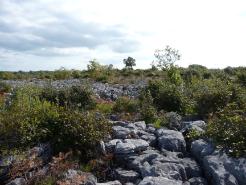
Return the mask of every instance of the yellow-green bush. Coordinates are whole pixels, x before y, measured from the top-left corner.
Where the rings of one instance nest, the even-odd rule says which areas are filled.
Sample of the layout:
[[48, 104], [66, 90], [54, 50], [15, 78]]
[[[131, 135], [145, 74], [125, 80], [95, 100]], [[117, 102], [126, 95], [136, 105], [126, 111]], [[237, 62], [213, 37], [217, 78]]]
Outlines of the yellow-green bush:
[[115, 112], [122, 113], [124, 112], [129, 113], [136, 113], [138, 110], [138, 104], [137, 100], [126, 97], [120, 97], [116, 102], [113, 108], [114, 113]]
[[114, 105], [114, 103], [112, 102], [105, 102], [107, 101], [103, 102], [97, 103], [96, 108], [96, 110], [102, 113], [108, 114], [112, 113]]

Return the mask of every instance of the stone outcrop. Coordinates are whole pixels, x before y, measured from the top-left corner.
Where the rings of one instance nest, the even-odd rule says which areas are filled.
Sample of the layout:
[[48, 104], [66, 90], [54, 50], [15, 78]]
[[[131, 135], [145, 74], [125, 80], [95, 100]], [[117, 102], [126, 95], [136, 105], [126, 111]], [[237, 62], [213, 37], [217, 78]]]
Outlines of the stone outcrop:
[[136, 82], [138, 83], [128, 85], [118, 84], [112, 84], [97, 82], [89, 81], [85, 79], [75, 79], [57, 80], [51, 81], [45, 80], [34, 79], [30, 80], [4, 80], [4, 82], [10, 85], [14, 88], [23, 86], [28, 85], [32, 85], [42, 87], [49, 85], [50, 86], [57, 89], [70, 87], [73, 86], [88, 86], [88, 84], [91, 84], [90, 87], [94, 94], [99, 97], [103, 99], [110, 100], [115, 100], [122, 96], [134, 97], [138, 96], [142, 88], [146, 86], [146, 82], [142, 81]]
[[[207, 124], [203, 121], [181, 122], [174, 122], [179, 127], [174, 130], [165, 128], [155, 129], [152, 124], [146, 125], [144, 121], [139, 122], [135, 122], [112, 121], [112, 125], [113, 131], [111, 136], [105, 141], [100, 142], [102, 154], [114, 157], [112, 173], [108, 182], [98, 182], [97, 178], [92, 174], [73, 169], [70, 169], [62, 175], [61, 182], [68, 182], [81, 184], [92, 185], [184, 185], [245, 185], [246, 179], [246, 158], [234, 158], [230, 157], [222, 150], [216, 149], [211, 140], [198, 139], [190, 143], [190, 150], [186, 150], [187, 146], [183, 135], [187, 130], [192, 129], [204, 130]], [[30, 160], [36, 158], [42, 159], [43, 163], [46, 164], [50, 159], [52, 155], [52, 151], [49, 144], [42, 144], [29, 150], [27, 155]], [[7, 157], [0, 159], [0, 179], [5, 180], [8, 170], [15, 160], [15, 157]], [[22, 185], [26, 184], [28, 180], [28, 176], [23, 177], [19, 177], [11, 181], [8, 181], [8, 185]], [[45, 175], [48, 171], [48, 167], [45, 165], [38, 171]]]
[[[117, 122], [112, 122], [113, 126], [113, 130], [112, 139], [106, 142], [105, 141], [106, 152], [114, 154], [117, 162], [121, 168], [116, 169], [116, 176], [115, 180], [119, 180], [123, 184], [130, 184], [128, 183], [137, 184], [170, 184], [195, 183], [200, 181], [204, 181], [202, 170], [194, 158], [187, 155], [186, 148], [186, 143], [182, 133], [176, 130], [171, 130], [163, 128], [159, 129], [155, 129], [152, 125], [147, 125], [143, 122], [137, 122], [133, 123], [125, 122]], [[188, 182], [190, 178], [192, 182]]]
[[195, 130], [203, 133], [206, 127], [206, 123], [202, 120], [186, 122], [181, 122], [178, 117], [172, 114], [172, 130], [165, 128], [156, 129], [151, 125], [147, 125], [143, 122], [130, 123], [128, 122], [112, 122], [113, 126], [113, 132], [112, 139], [105, 143], [106, 149], [106, 153], [111, 153], [115, 155], [116, 160], [120, 167], [116, 170], [118, 175], [115, 180], [119, 180], [123, 184], [149, 184], [153, 185], [164, 184], [205, 185], [211, 184], [212, 185], [244, 185], [246, 181], [246, 158], [241, 158], [237, 159], [229, 157], [222, 151], [216, 150], [216, 149], [211, 140], [198, 139], [190, 143], [189, 150], [186, 150], [187, 146], [183, 135], [191, 130]]

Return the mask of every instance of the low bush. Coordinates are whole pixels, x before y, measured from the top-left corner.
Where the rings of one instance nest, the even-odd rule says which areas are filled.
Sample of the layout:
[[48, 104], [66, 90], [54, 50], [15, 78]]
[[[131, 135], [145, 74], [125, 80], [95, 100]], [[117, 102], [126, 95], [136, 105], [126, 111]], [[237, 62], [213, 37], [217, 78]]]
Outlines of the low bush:
[[72, 149], [80, 150], [85, 155], [93, 154], [92, 150], [94, 150], [97, 143], [109, 134], [111, 126], [104, 117], [105, 116], [92, 112], [81, 112], [74, 110], [65, 108], [51, 102], [39, 98], [40, 93], [40, 89], [28, 87], [30, 88], [25, 87], [17, 91], [14, 96], [13, 102], [7, 110], [0, 113], [0, 124], [3, 129], [1, 129], [1, 137], [4, 137], [6, 146], [14, 146], [18, 147], [23, 146], [31, 146], [41, 142], [50, 142], [56, 151], [65, 151], [71, 148]]
[[66, 108], [81, 109], [86, 110], [94, 108], [96, 104], [91, 92], [88, 88], [80, 86], [73, 86], [69, 88], [55, 89], [51, 87], [47, 87], [41, 91], [40, 97], [42, 100], [46, 100], [50, 102], [54, 103], [58, 105]]
[[6, 80], [10, 80], [15, 78], [17, 76], [12, 72], [8, 72], [0, 71], [0, 79]]
[[66, 69], [62, 67], [63, 68], [61, 68], [58, 70], [54, 71], [54, 76], [53, 76], [55, 80], [59, 80], [68, 79], [72, 77], [72, 75], [71, 71], [67, 70]]
[[246, 113], [245, 115], [246, 110], [246, 106], [243, 108], [239, 108], [238, 105], [234, 104], [229, 104], [221, 111], [217, 112], [215, 116], [210, 120], [208, 125], [207, 134], [210, 138], [211, 136], [217, 144], [222, 147], [228, 149], [229, 153], [236, 157], [241, 156], [245, 156], [246, 154]]
[[114, 105], [114, 103], [112, 102], [104, 101], [100, 101], [102, 102], [97, 102], [96, 109], [97, 111], [105, 114], [109, 114], [112, 113]]
[[121, 97], [117, 99], [115, 104], [113, 108], [113, 111], [119, 113], [124, 113], [122, 112], [129, 113], [136, 113], [138, 110], [138, 104], [137, 100], [126, 97]]
[[196, 102], [196, 109], [199, 115], [200, 115], [205, 118], [209, 115], [210, 115], [220, 110], [221, 110], [230, 102], [232, 93], [231, 85], [226, 82], [219, 80], [204, 80], [196, 84], [196, 91], [194, 88], [194, 95], [193, 95]]
[[109, 78], [109, 76], [105, 74], [98, 74], [100, 75], [96, 75], [95, 80], [99, 82], [106, 83], [108, 82]]
[[195, 129], [191, 129], [185, 136], [185, 139], [190, 142], [197, 140], [203, 137], [204, 133], [200, 132], [199, 131]]
[[168, 112], [160, 111], [159, 113], [158, 111], [158, 116], [155, 122], [154, 123], [155, 127], [158, 128], [163, 127], [174, 130], [178, 130], [181, 129], [181, 116], [178, 114], [174, 112]]
[[241, 73], [237, 74], [237, 82], [243, 86], [244, 87], [246, 87], [246, 76], [245, 72], [243, 73]]
[[182, 87], [168, 82], [158, 81], [152, 81], [147, 88], [147, 90], [149, 90], [153, 99], [154, 104], [157, 108], [159, 110], [164, 110], [168, 112], [172, 111], [181, 113], [184, 112], [185, 106], [184, 97], [182, 93]]
[[140, 101], [139, 102], [140, 107], [139, 109], [142, 119], [147, 123], [154, 123], [157, 119], [157, 112], [156, 108], [155, 108], [153, 103], [153, 99], [151, 95], [150, 91], [147, 90], [142, 92], [139, 98]]

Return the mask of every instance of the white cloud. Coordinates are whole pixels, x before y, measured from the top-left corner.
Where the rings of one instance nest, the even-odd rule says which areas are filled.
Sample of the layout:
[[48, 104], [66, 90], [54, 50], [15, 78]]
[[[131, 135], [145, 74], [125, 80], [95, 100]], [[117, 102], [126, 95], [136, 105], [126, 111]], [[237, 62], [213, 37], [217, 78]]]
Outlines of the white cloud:
[[[246, 62], [246, 34], [246, 2], [242, 0], [174, 0], [170, 1], [166, 0], [116, 0], [107, 0], [103, 1], [99, 0], [75, 0], [71, 1], [59, 0], [47, 0], [25, 1], [9, 0], [11, 1], [0, 1], [0, 14], [4, 19], [5, 31], [10, 30], [9, 26], [11, 23], [11, 30], [22, 35], [23, 46], [28, 48], [27, 52], [18, 51], [18, 57], [9, 55], [4, 57], [4, 63], [0, 57], [0, 68], [12, 69], [15, 63], [29, 60], [23, 69], [38, 69], [45, 65], [48, 69], [59, 68], [59, 66], [67, 66], [68, 68], [83, 67], [90, 58], [97, 58], [104, 63], [112, 63], [120, 67], [123, 58], [131, 56], [137, 59], [137, 67], [145, 68], [149, 67], [153, 57], [154, 50], [169, 45], [180, 50], [182, 57], [179, 65], [185, 66], [195, 63], [216, 68], [229, 66], [245, 66]], [[0, 42], [5, 39], [3, 36], [3, 25], [0, 29]], [[5, 48], [0, 43], [0, 48], [9, 50], [13, 50], [18, 46]], [[12, 34], [13, 44], [17, 43], [16, 38]], [[38, 61], [44, 60], [42, 65], [37, 65]], [[46, 39], [45, 44], [39, 40]], [[73, 61], [67, 62], [68, 58]], [[31, 49], [32, 44], [36, 45]], [[55, 33], [50, 31], [55, 29]], [[30, 30], [36, 30], [31, 33]], [[36, 32], [41, 29], [40, 33]], [[80, 39], [82, 35], [84, 39]], [[20, 69], [23, 67], [18, 65]]]

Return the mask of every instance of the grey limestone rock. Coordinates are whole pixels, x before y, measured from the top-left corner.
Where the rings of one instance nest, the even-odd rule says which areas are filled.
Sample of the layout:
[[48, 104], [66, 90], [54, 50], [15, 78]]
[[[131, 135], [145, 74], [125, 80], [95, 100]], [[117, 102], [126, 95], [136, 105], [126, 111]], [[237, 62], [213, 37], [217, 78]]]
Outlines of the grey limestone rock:
[[139, 173], [136, 172], [132, 170], [125, 170], [121, 168], [117, 168], [115, 171], [115, 173], [116, 179], [117, 179], [123, 183], [132, 182], [134, 183], [137, 182], [138, 178], [140, 177]]
[[193, 141], [191, 144], [191, 153], [200, 163], [204, 157], [213, 153], [215, 149], [213, 145], [213, 144], [210, 143], [205, 141], [206, 140], [200, 139], [199, 140]]
[[178, 152], [185, 152], [186, 150], [186, 143], [182, 134], [182, 133], [177, 131], [164, 129], [158, 129], [157, 131], [158, 141], [158, 145], [160, 149], [164, 149], [169, 151]]
[[146, 177], [137, 185], [182, 185], [182, 181], [171, 180], [167, 178], [163, 177]]
[[116, 144], [115, 151], [116, 154], [128, 154], [136, 152], [142, 151], [147, 149], [149, 145], [145, 140], [139, 139], [125, 139], [123, 142], [119, 143]]

